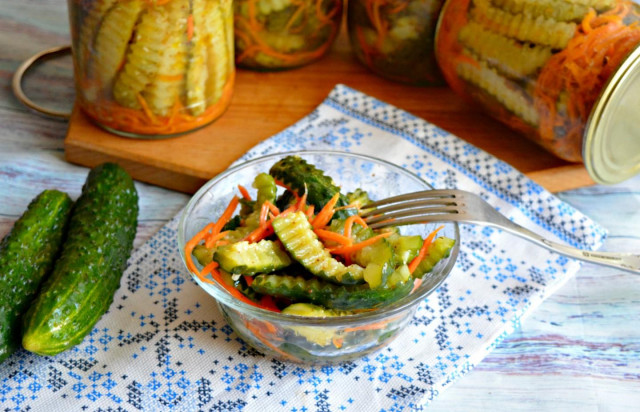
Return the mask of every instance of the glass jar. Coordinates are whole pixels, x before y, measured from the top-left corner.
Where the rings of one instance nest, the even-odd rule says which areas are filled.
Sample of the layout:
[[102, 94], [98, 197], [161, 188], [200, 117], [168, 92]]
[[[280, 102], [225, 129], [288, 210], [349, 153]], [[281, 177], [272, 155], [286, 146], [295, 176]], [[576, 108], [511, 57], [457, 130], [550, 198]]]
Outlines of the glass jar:
[[[629, 73], [638, 72], [638, 56], [635, 51], [640, 42], [640, 8], [629, 0], [458, 0], [447, 2], [443, 8], [437, 33], [436, 50], [437, 60], [448, 83], [456, 92], [480, 104], [494, 117], [530, 138], [560, 158], [573, 162], [585, 162], [592, 177], [601, 183], [611, 183], [637, 171], [640, 151], [637, 138], [610, 132], [614, 123], [623, 121], [628, 132], [638, 129], [637, 116], [622, 116], [627, 92], [638, 89], [639, 82]], [[604, 168], [609, 168], [608, 178], [601, 178]], [[634, 120], [635, 126], [627, 127]]]
[[342, 15], [342, 0], [236, 0], [234, 4], [235, 12], [235, 62], [240, 67], [256, 70], [277, 70], [293, 68], [308, 64], [322, 57], [333, 43], [339, 31]]
[[377, 74], [388, 79], [408, 84], [423, 86], [445, 84], [434, 56], [434, 40], [438, 18], [444, 0], [350, 0], [348, 4], [347, 23], [351, 46], [357, 57], [364, 65]]
[[100, 126], [111, 132], [128, 137], [153, 138], [174, 136], [202, 127], [219, 117], [230, 103], [234, 82], [235, 68], [233, 60], [233, 15], [231, 0], [69, 0], [69, 6], [77, 99], [80, 108]]

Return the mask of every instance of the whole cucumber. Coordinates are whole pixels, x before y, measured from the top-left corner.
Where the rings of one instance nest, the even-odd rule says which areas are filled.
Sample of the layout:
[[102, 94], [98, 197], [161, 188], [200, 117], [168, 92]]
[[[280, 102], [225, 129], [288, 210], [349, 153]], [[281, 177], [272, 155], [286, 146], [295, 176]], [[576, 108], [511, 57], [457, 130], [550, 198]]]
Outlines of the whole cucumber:
[[55, 355], [80, 343], [110, 306], [132, 249], [137, 227], [138, 197], [133, 181], [124, 169], [113, 163], [106, 163], [91, 169], [71, 215], [67, 238], [51, 275], [25, 315], [22, 345], [26, 350], [42, 355]]
[[20, 339], [21, 335], [20, 318], [27, 309], [37, 291], [42, 280], [50, 273], [62, 245], [73, 203], [68, 194], [55, 190], [45, 190], [32, 200], [22, 216], [15, 222], [13, 227], [0, 244], [0, 363], [20, 347]]

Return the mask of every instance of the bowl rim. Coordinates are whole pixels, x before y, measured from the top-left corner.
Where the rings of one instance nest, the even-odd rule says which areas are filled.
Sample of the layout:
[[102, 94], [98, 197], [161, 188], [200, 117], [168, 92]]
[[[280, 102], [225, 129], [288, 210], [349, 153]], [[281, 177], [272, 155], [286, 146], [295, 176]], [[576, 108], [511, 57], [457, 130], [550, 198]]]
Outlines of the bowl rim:
[[450, 253], [447, 264], [440, 268], [438, 276], [425, 277], [419, 287], [406, 296], [392, 303], [373, 310], [349, 315], [330, 317], [310, 317], [287, 314], [271, 311], [250, 305], [235, 298], [216, 282], [212, 284], [203, 282], [187, 268], [184, 252], [185, 240], [185, 227], [189, 214], [198, 202], [215, 184], [233, 174], [237, 171], [271, 159], [275, 161], [290, 155], [307, 156], [316, 156], [320, 155], [349, 157], [381, 164], [413, 179], [423, 184], [429, 189], [434, 189], [432, 185], [425, 181], [416, 174], [400, 166], [385, 160], [369, 155], [336, 150], [318, 149], [278, 152], [256, 157], [233, 165], [206, 182], [189, 200], [181, 212], [178, 224], [178, 249], [184, 268], [202, 289], [216, 300], [218, 304], [224, 305], [261, 319], [279, 322], [288, 321], [292, 323], [298, 323], [302, 322], [306, 325], [341, 326], [348, 324], [362, 324], [399, 314], [413, 306], [417, 306], [439, 287], [450, 274], [457, 260], [460, 244], [460, 230], [457, 222], [446, 222], [454, 227], [455, 243]]

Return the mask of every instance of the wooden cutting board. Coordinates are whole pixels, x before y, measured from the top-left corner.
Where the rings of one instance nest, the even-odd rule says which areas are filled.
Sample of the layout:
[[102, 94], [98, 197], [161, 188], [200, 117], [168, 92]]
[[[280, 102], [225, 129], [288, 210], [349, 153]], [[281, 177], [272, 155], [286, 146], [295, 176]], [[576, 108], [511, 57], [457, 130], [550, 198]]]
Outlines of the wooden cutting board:
[[321, 103], [336, 84], [341, 83], [405, 110], [436, 125], [481, 148], [512, 165], [552, 192], [556, 192], [593, 184], [584, 167], [560, 160], [486, 115], [475, 105], [468, 103], [445, 87], [431, 88], [411, 87], [385, 80], [373, 74], [356, 60], [351, 52], [347, 37], [343, 32], [328, 55], [319, 61], [299, 69], [277, 72], [257, 72], [238, 69], [233, 99], [227, 112], [211, 125], [187, 135], [161, 140], [137, 140], [112, 135], [97, 127], [77, 108], [73, 112], [65, 141], [65, 156], [67, 161], [89, 167], [108, 161], [117, 161], [127, 169], [135, 179], [187, 193], [192, 193], [256, 144], [289, 126], [308, 114]]

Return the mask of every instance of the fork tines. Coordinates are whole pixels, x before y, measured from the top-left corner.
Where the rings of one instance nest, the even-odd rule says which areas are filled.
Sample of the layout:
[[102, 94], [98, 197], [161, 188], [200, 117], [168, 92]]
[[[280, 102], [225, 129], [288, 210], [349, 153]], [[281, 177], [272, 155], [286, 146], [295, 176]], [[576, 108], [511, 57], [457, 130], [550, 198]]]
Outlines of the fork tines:
[[[452, 215], [458, 213], [458, 204], [456, 200], [456, 193], [450, 190], [429, 190], [396, 196], [367, 204], [362, 208], [368, 210], [360, 214], [371, 228], [378, 228], [391, 225], [398, 225], [433, 222], [441, 219], [445, 220]], [[376, 208], [372, 210], [368, 209]]]

